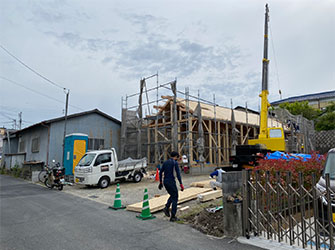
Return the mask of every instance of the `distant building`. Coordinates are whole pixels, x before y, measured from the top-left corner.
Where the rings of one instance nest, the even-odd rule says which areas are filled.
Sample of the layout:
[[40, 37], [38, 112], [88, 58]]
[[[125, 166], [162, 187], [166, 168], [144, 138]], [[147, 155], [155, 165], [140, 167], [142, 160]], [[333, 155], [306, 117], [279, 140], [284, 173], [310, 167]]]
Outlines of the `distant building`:
[[[13, 167], [14, 165], [31, 164], [42, 164], [49, 163], [54, 159], [58, 162], [62, 162], [63, 147], [64, 125], [64, 116], [59, 118], [43, 121], [10, 134], [9, 139], [7, 136], [4, 138], [3, 155], [2, 165], [6, 165], [6, 167]], [[113, 147], [119, 152], [120, 142], [120, 136], [121, 122], [118, 120], [96, 109], [88, 111], [74, 114], [67, 116], [66, 134], [79, 133], [87, 134], [89, 139], [87, 146], [88, 150], [94, 150]]]
[[0, 129], [0, 159], [2, 158], [3, 150], [3, 144], [4, 144], [3, 142], [4, 138], [8, 135], [6, 134], [14, 132], [17, 130], [11, 129], [7, 129], [3, 127], [1, 128]]
[[327, 91], [329, 92], [324, 92], [313, 94], [304, 95], [291, 97], [276, 101], [272, 102], [271, 105], [274, 106], [279, 106], [279, 104], [286, 103], [292, 103], [297, 102], [308, 101], [309, 105], [315, 108], [320, 109], [324, 108], [330, 104], [330, 102], [335, 102], [335, 91]]

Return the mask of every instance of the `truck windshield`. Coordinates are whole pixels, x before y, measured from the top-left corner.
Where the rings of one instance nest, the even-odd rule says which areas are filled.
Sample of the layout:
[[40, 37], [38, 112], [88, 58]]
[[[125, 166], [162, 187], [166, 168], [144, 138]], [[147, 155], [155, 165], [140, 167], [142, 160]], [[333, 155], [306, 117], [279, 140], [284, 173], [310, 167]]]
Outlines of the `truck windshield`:
[[89, 154], [85, 154], [79, 162], [78, 165], [81, 166], [89, 166], [92, 162], [94, 159], [96, 155], [97, 154], [90, 153]]
[[324, 174], [329, 174], [330, 178], [331, 179], [335, 179], [335, 153], [329, 153], [327, 157], [326, 163], [324, 171]]

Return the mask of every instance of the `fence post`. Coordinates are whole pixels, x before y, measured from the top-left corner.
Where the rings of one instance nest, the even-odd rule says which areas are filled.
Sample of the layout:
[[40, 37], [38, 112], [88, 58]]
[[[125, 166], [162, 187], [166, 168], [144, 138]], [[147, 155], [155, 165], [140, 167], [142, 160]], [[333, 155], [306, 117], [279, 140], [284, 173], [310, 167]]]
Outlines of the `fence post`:
[[266, 171], [266, 177], [265, 175], [266, 183], [265, 181], [266, 199], [266, 221], [267, 239], [271, 239], [269, 238], [272, 237], [271, 224], [271, 215], [270, 217], [271, 209], [271, 202], [270, 185], [270, 172], [268, 171]]
[[256, 216], [256, 230], [255, 235], [258, 235], [258, 237], [260, 233], [260, 229], [259, 212], [260, 206], [259, 197], [260, 193], [259, 195], [259, 189], [260, 191], [259, 186], [260, 185], [259, 183], [260, 179], [259, 181], [259, 170], [257, 170], [256, 173], [256, 181], [255, 186], [256, 190], [255, 194], [256, 204], [256, 212], [255, 210]]
[[281, 196], [281, 182], [280, 173], [278, 170], [276, 173], [276, 178], [277, 186], [276, 184], [277, 198], [277, 219], [278, 237], [278, 242], [281, 242], [282, 238], [281, 229], [281, 215], [282, 211]]
[[320, 235], [318, 221], [319, 212], [318, 211], [318, 199], [316, 191], [316, 177], [315, 173], [312, 173], [312, 187], [313, 203], [314, 219], [314, 223], [315, 239], [316, 249], [320, 249], [320, 245], [319, 236]]
[[300, 204], [301, 221], [302, 233], [302, 243], [304, 249], [306, 246], [306, 231], [305, 216], [305, 205], [304, 193], [303, 194], [304, 188], [304, 181], [302, 172], [299, 172], [299, 180], [298, 184], [299, 186]]
[[291, 186], [292, 186], [292, 177], [291, 172], [287, 172], [287, 184], [288, 202], [288, 210], [289, 228], [289, 235], [290, 245], [292, 246], [294, 242], [293, 239], [294, 230], [293, 229], [293, 222], [292, 218], [293, 210], [293, 206], [292, 202], [293, 198]]

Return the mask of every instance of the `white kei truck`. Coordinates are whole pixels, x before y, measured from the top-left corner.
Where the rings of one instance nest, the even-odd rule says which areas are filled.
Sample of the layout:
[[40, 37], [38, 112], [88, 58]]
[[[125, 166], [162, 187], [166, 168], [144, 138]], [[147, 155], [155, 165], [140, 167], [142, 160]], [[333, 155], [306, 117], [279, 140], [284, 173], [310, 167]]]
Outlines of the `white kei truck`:
[[87, 152], [81, 159], [78, 164], [75, 168], [74, 175], [74, 179], [75, 183], [89, 186], [92, 185], [97, 185], [101, 188], [107, 188], [111, 182], [115, 182], [117, 180], [131, 180], [135, 182], [140, 182], [142, 178], [144, 173], [146, 173], [147, 163], [146, 157], [138, 160], [134, 160], [130, 158], [120, 161], [118, 161], [116, 152], [114, 148], [107, 150], [100, 150]]

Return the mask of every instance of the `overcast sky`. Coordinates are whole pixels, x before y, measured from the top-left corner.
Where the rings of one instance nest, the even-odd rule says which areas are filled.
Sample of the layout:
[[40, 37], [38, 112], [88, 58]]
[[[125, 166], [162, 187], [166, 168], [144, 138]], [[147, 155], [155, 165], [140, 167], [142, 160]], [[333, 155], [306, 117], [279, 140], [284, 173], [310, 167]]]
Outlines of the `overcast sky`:
[[[191, 94], [197, 96], [199, 89], [200, 97], [212, 101], [214, 93], [218, 105], [229, 106], [232, 98], [234, 106], [248, 103], [248, 107], [258, 110], [261, 85], [261, 77], [263, 50], [264, 12], [265, 1], [257, 0], [240, 1], [236, 0], [171, 1], [99, 0], [91, 1], [58, 0], [52, 1], [0, 0], [0, 44], [31, 68], [59, 85], [70, 89], [70, 114], [96, 108], [118, 119], [121, 119], [121, 97], [139, 92], [139, 79], [159, 72], [159, 85], [177, 79], [177, 89], [183, 92], [188, 86]], [[308, 0], [282, 0], [280, 1], [268, 1], [270, 10], [270, 38], [269, 45], [270, 73], [269, 82], [270, 102], [279, 99], [278, 89], [281, 89], [283, 98], [299, 95], [335, 90], [335, 0], [312, 1]], [[23, 112], [24, 126], [63, 115], [65, 95], [62, 89], [52, 85], [29, 70], [0, 48], [0, 126], [12, 127], [11, 119], [17, 119], [18, 112]], [[152, 79], [147, 82], [148, 88], [156, 86], [156, 79]], [[172, 92], [168, 90], [159, 93], [159, 95], [168, 95]], [[152, 93], [149, 97], [150, 101], [154, 100], [156, 93]], [[136, 100], [129, 100], [129, 105], [136, 102]]]

